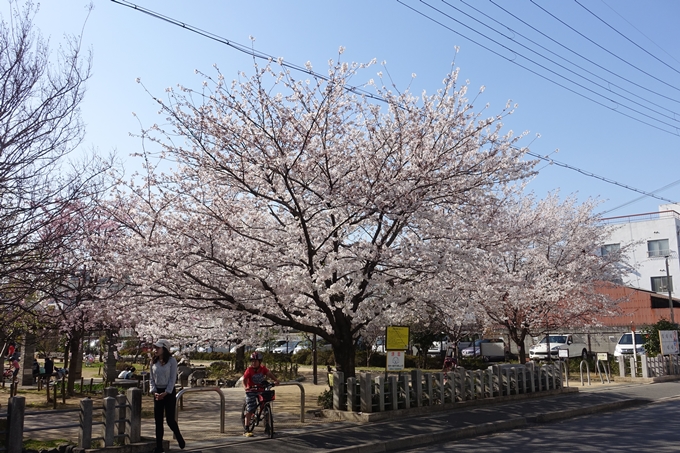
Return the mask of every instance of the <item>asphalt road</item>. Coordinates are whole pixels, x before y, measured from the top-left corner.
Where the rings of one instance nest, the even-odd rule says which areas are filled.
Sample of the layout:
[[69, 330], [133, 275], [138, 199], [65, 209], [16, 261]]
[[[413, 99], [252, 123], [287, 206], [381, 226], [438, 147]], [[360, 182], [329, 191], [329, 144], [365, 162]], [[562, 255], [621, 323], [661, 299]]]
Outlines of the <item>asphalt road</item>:
[[532, 425], [528, 428], [504, 432], [462, 441], [448, 442], [415, 449], [406, 449], [400, 451], [416, 453], [430, 453], [448, 451], [519, 452], [675, 452], [680, 450], [680, 382], [672, 382], [642, 386], [638, 386], [599, 391], [623, 393], [651, 399], [652, 403], [624, 410], [585, 416], [554, 423]]

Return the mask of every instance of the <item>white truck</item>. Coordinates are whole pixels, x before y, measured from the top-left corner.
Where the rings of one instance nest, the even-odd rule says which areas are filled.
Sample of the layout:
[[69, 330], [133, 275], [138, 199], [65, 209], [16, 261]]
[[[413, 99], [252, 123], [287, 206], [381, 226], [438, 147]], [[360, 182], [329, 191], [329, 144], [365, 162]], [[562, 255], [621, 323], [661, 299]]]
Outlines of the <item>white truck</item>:
[[586, 359], [588, 356], [588, 350], [587, 346], [579, 336], [574, 334], [551, 334], [546, 336], [538, 343], [529, 348], [529, 358], [532, 360], [543, 360], [547, 359], [548, 351], [548, 346], [550, 349], [550, 356], [554, 359], [558, 359], [560, 355], [558, 350], [565, 349], [569, 351], [569, 358], [579, 358]]

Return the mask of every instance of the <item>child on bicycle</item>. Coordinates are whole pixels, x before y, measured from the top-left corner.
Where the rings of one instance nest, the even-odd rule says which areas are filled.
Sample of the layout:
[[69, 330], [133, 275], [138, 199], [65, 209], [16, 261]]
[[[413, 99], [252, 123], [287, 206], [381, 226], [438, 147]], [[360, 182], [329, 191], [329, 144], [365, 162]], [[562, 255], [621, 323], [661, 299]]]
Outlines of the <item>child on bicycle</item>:
[[248, 437], [252, 437], [253, 433], [249, 431], [250, 422], [256, 411], [258, 404], [257, 394], [265, 390], [266, 380], [268, 378], [272, 380], [276, 386], [279, 384], [278, 379], [262, 364], [263, 354], [255, 350], [250, 357], [250, 365], [246, 370], [243, 376], [243, 382], [246, 394], [246, 415], [244, 421], [244, 436]]

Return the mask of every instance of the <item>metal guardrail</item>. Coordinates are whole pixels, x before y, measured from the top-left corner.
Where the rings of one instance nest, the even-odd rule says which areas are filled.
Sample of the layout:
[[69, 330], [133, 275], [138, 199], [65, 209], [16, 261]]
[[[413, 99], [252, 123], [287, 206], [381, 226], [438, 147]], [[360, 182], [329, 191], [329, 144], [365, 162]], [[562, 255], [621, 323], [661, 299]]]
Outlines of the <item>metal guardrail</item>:
[[217, 392], [220, 396], [221, 401], [220, 406], [220, 433], [225, 433], [225, 397], [223, 393], [219, 387], [194, 387], [192, 388], [185, 388], [179, 391], [177, 395], [176, 401], [175, 416], [175, 421], [178, 421], [179, 413], [179, 407], [183, 400], [183, 396], [185, 393], [202, 392], [212, 391]]
[[302, 384], [296, 381], [285, 381], [287, 382], [282, 382], [279, 384], [280, 386], [289, 385], [294, 385], [298, 386], [301, 392], [301, 398], [300, 405], [301, 409], [300, 416], [300, 421], [304, 423], [305, 419], [305, 392], [304, 388]]
[[588, 385], [591, 385], [590, 376], [589, 366], [586, 360], [582, 360], [580, 364], [580, 371], [581, 385], [584, 386], [583, 373], [583, 366], [585, 363], [588, 383]]

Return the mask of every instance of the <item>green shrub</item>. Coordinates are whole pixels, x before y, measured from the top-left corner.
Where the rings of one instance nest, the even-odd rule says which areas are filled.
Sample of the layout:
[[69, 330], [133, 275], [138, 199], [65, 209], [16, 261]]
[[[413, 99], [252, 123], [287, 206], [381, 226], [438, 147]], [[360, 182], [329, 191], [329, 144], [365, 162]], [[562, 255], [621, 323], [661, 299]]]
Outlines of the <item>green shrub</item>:
[[324, 409], [333, 409], [333, 393], [332, 388], [329, 388], [319, 394], [317, 404]]

